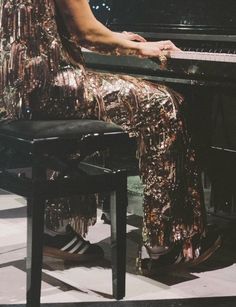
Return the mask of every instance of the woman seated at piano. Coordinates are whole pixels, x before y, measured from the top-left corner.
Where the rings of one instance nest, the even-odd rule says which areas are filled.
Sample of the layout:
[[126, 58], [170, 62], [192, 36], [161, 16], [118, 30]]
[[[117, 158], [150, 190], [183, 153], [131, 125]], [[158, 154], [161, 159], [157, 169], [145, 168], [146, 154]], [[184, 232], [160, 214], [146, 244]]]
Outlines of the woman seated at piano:
[[[129, 32], [119, 33], [113, 32], [96, 20], [86, 0], [3, 0], [0, 5], [2, 14], [1, 21], [3, 53], [9, 64], [4, 66], [0, 87], [3, 98], [1, 107], [5, 109], [6, 118], [23, 119], [59, 119], [90, 118], [113, 122], [119, 125], [132, 136], [136, 138], [140, 177], [144, 186], [142, 240], [139, 264], [152, 270], [160, 266], [178, 264], [195, 265], [207, 259], [220, 245], [221, 237], [207, 229], [200, 174], [196, 155], [186, 125], [182, 108], [183, 99], [178, 93], [165, 86], [148, 82], [130, 76], [88, 71], [84, 65], [81, 49], [83, 47], [109, 55], [130, 55], [142, 58], [157, 58], [164, 65], [170, 52], [175, 52], [180, 50], [170, 41], [147, 42], [143, 37]], [[101, 248], [84, 239], [88, 226], [95, 223], [94, 197], [50, 200], [47, 204], [45, 239], [46, 244], [45, 253], [50, 249], [50, 255], [67, 259], [67, 255], [73, 253], [78, 262], [87, 255], [87, 261], [104, 256]], [[83, 210], [78, 212], [77, 201], [84, 202]], [[11, 85], [6, 81], [11, 74]], [[17, 98], [20, 104], [11, 104]], [[18, 84], [13, 90], [12, 84]], [[17, 15], [19, 22], [14, 22]], [[73, 227], [69, 226], [69, 220]]]

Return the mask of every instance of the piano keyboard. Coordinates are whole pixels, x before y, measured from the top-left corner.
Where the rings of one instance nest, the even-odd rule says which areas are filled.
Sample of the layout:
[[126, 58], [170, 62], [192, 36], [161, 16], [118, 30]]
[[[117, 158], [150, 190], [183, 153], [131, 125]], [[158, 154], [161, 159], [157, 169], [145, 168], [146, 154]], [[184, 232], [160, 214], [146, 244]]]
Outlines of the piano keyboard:
[[236, 54], [220, 53], [199, 52], [185, 51], [177, 52], [175, 51], [176, 52], [172, 52], [171, 51], [170, 58], [175, 59], [190, 60], [209, 61], [215, 62], [219, 62], [236, 63]]
[[225, 86], [235, 87], [235, 81], [231, 81], [236, 79], [236, 54], [228, 53], [220, 53], [188, 51], [171, 52], [170, 57], [165, 67], [161, 67], [158, 59], [141, 58], [132, 56], [107, 56], [89, 51], [83, 48], [83, 53], [87, 67], [101, 71], [106, 71], [132, 75], [156, 82], [171, 82], [185, 84], [203, 84], [212, 85], [219, 84]]
[[[203, 52], [187, 51], [183, 51], [177, 52], [175, 51], [170, 53], [170, 58], [173, 59], [191, 60], [204, 61], [219, 62], [232, 63], [236, 63], [236, 54], [222, 53]], [[93, 52], [85, 48], [81, 48], [84, 53], [93, 53]], [[139, 58], [139, 59], [144, 60], [148, 61], [148, 59], [143, 59]], [[119, 63], [119, 57], [116, 58]], [[98, 57], [102, 57], [100, 54]], [[125, 57], [126, 56], [122, 56], [121, 58]], [[132, 57], [126, 57], [129, 58], [134, 58]], [[107, 56], [103, 56], [104, 57], [106, 57]]]

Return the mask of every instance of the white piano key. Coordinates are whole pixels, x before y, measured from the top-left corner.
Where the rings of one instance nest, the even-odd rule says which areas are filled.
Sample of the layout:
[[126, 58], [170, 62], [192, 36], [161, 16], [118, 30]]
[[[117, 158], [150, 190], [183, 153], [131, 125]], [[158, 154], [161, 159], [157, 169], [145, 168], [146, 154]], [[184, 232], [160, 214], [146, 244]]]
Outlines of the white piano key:
[[191, 60], [208, 61], [221, 62], [236, 63], [236, 54], [221, 53], [195, 52], [182, 51], [180, 52], [171, 52], [170, 54], [170, 58], [176, 59]]

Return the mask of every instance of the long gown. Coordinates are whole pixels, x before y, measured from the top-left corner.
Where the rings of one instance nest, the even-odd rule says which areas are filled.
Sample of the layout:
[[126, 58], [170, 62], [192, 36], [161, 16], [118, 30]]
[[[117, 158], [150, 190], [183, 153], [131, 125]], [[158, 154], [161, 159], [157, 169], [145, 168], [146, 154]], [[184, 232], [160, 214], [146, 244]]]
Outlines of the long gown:
[[[167, 248], [178, 242], [182, 244], [185, 257], [190, 259], [196, 257], [196, 251], [192, 246], [192, 239], [196, 234], [199, 238], [205, 234], [205, 212], [199, 171], [194, 150], [189, 137], [183, 117], [182, 110], [183, 99], [180, 95], [165, 86], [152, 83], [128, 76], [88, 71], [84, 64], [79, 41], [71, 37], [61, 19], [57, 23], [58, 13], [53, 0], [2, 0], [0, 6], [1, 17], [0, 58], [0, 113], [2, 118], [25, 120], [23, 119], [65, 119], [98, 118], [102, 120], [113, 122], [121, 126], [137, 139], [137, 150], [139, 161], [140, 176], [144, 187], [143, 216], [143, 244], [148, 247], [159, 246]], [[77, 220], [79, 231], [83, 233], [87, 232], [87, 226], [94, 223], [93, 196], [90, 200], [70, 198], [66, 199], [48, 200], [46, 220], [49, 226], [59, 220], [69, 216], [71, 220]], [[76, 207], [77, 201], [82, 201], [86, 204], [82, 213]]]

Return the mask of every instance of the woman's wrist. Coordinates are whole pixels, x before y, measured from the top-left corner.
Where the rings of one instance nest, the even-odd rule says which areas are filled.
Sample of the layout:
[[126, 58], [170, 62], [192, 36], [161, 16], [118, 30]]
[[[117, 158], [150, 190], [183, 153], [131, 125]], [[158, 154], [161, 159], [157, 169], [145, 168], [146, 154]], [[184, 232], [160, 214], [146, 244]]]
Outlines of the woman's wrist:
[[139, 44], [139, 43], [131, 41], [125, 41], [124, 45], [120, 45], [122, 46], [116, 48], [116, 54], [119, 55], [137, 56], [138, 56], [140, 51]]

